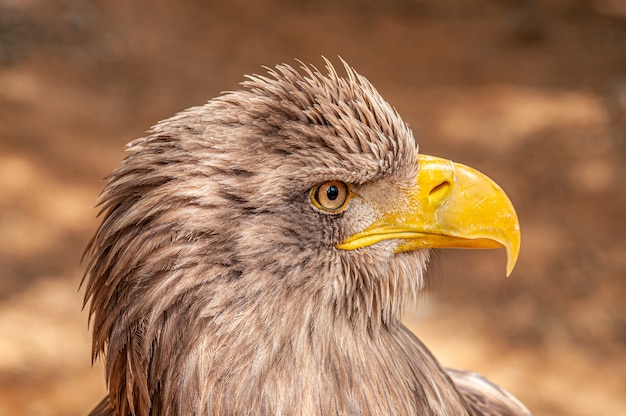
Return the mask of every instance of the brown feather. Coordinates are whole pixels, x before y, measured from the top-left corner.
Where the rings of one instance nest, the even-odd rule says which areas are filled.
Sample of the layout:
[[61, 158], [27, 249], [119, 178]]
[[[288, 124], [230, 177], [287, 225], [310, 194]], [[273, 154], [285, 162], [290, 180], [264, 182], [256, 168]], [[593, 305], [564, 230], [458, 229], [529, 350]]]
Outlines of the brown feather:
[[426, 347], [399, 322], [405, 303], [420, 290], [429, 253], [424, 250], [394, 255], [390, 242], [382, 242], [362, 251], [342, 252], [333, 246], [374, 218], [370, 207], [355, 201], [349, 212], [329, 216], [312, 209], [309, 199], [310, 188], [324, 181], [338, 179], [355, 185], [365, 194], [386, 195], [413, 183], [417, 170], [418, 146], [409, 128], [367, 80], [345, 65], [347, 76], [343, 79], [327, 61], [327, 75], [304, 65], [301, 73], [286, 64], [269, 71], [269, 76], [249, 76], [244, 90], [228, 93], [157, 124], [146, 137], [128, 144], [129, 155], [112, 174], [99, 200], [102, 222], [86, 252], [89, 261], [84, 279], [93, 331], [93, 358], [104, 357], [109, 395], [91, 414], [96, 415], [191, 415], [303, 414], [444, 415], [481, 414], [474, 398], [480, 392], [465, 386], [459, 390]]
[[523, 415], [530, 416], [530, 413], [523, 404], [507, 391], [477, 373], [455, 369], [447, 369], [448, 372], [460, 393], [464, 396], [470, 407], [476, 415], [489, 416], [519, 416]]

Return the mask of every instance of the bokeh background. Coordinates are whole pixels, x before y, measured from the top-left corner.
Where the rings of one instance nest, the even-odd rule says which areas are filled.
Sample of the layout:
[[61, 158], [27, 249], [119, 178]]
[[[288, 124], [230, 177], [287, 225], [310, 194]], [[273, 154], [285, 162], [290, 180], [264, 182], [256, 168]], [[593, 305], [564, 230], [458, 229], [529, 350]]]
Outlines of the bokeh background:
[[101, 363], [91, 366], [87, 314], [82, 308], [80, 256], [97, 223], [93, 203], [104, 183], [102, 179], [124, 157], [123, 146], [159, 120], [239, 86], [244, 74], [264, 72], [262, 66], [299, 60], [323, 67], [322, 54], [338, 64], [339, 55], [367, 77], [402, 115], [420, 139], [422, 151], [472, 165], [499, 181], [520, 212], [523, 241], [519, 264], [510, 278], [504, 278], [504, 251], [439, 251], [431, 269], [428, 287], [416, 306], [407, 312], [406, 321], [445, 364], [479, 371], [514, 392], [538, 415], [626, 415], [626, 107], [626, 3], [622, 0], [248, 0], [189, 1], [145, 0], [0, 0], [0, 415], [85, 415], [105, 394]]

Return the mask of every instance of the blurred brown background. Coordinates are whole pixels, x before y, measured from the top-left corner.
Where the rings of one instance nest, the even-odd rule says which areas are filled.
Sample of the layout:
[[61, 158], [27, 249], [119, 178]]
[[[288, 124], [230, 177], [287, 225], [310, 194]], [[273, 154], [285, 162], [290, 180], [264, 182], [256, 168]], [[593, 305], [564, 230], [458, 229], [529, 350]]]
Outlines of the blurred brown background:
[[504, 278], [504, 251], [441, 251], [432, 265], [429, 288], [405, 319], [444, 364], [477, 370], [516, 393], [537, 415], [626, 415], [626, 187], [626, 3], [622, 0], [343, 0], [203, 1], [131, 0], [0, 0], [0, 415], [85, 415], [104, 394], [104, 377], [100, 364], [90, 367], [90, 339], [79, 286], [82, 251], [97, 224], [92, 204], [103, 185], [102, 178], [122, 160], [124, 143], [141, 136], [150, 125], [189, 106], [201, 104], [222, 91], [237, 89], [244, 74], [264, 71], [260, 66], [300, 60], [322, 66], [321, 54], [338, 63], [338, 54], [374, 83], [386, 99], [398, 109], [420, 139], [423, 152], [451, 158], [482, 170], [500, 183], [517, 206], [522, 226], [523, 245], [518, 265], [511, 278]]

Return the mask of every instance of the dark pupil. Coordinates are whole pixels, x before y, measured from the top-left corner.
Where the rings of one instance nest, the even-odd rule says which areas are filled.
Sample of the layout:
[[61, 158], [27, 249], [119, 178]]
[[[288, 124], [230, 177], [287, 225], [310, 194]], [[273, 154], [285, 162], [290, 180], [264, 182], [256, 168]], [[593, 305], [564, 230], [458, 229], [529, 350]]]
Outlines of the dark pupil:
[[337, 198], [339, 194], [339, 190], [335, 185], [331, 185], [327, 190], [327, 198], [332, 201], [336, 199]]

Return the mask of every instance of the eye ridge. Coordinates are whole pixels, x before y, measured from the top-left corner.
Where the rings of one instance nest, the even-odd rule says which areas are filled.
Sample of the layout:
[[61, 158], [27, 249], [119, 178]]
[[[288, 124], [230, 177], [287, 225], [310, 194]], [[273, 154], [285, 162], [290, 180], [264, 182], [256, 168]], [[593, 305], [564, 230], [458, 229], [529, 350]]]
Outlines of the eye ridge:
[[341, 211], [346, 208], [348, 202], [351, 196], [350, 187], [348, 184], [338, 180], [334, 180], [330, 181], [324, 182], [311, 189], [311, 202], [316, 208], [327, 212], [336, 213]]

